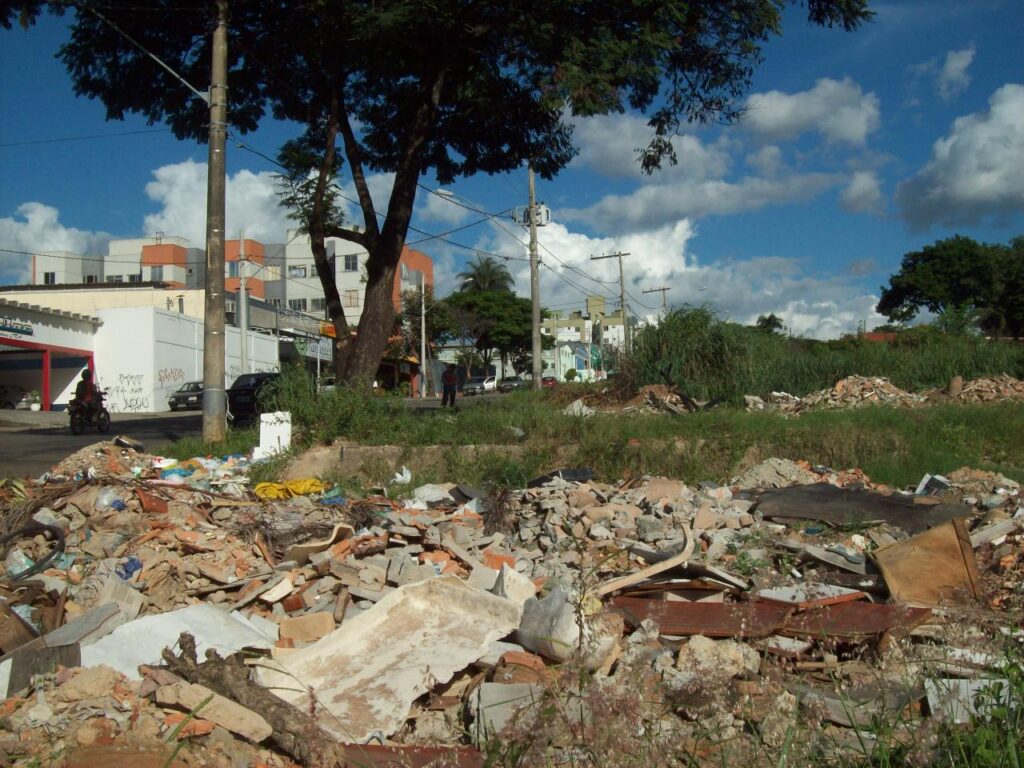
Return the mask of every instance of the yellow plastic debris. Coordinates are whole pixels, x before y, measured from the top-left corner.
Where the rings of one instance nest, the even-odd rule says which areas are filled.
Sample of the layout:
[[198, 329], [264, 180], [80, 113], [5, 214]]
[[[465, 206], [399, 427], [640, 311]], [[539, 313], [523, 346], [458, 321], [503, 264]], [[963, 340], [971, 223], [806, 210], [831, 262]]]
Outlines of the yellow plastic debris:
[[263, 482], [257, 484], [253, 490], [254, 494], [261, 499], [274, 500], [286, 499], [291, 497], [319, 493], [327, 490], [328, 486], [316, 478], [301, 478], [287, 481], [283, 483]]

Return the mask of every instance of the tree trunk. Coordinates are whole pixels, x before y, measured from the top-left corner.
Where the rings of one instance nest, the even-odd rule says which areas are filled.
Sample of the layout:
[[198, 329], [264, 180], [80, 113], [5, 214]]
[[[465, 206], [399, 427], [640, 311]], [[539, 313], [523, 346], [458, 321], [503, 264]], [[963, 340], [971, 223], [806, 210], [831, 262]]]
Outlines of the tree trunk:
[[338, 369], [338, 379], [352, 383], [373, 381], [388, 343], [390, 331], [394, 323], [395, 309], [392, 300], [392, 292], [398, 261], [401, 255], [401, 245], [397, 249], [397, 253], [380, 253], [383, 248], [383, 242], [370, 255], [369, 265], [378, 264], [379, 269], [369, 269], [364, 302], [355, 339], [339, 345], [339, 351], [343, 351]]

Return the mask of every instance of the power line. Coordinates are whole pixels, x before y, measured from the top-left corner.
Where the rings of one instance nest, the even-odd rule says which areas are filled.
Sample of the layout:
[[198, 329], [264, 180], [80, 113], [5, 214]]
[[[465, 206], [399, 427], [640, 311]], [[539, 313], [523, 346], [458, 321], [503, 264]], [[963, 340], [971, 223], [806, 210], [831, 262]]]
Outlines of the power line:
[[170, 132], [171, 128], [164, 128], [160, 129], [154, 129], [136, 130], [117, 133], [94, 134], [46, 139], [31, 140], [5, 143], [0, 143], [0, 148], [8, 148], [35, 145], [82, 141], [96, 139], [124, 137], [125, 136]]

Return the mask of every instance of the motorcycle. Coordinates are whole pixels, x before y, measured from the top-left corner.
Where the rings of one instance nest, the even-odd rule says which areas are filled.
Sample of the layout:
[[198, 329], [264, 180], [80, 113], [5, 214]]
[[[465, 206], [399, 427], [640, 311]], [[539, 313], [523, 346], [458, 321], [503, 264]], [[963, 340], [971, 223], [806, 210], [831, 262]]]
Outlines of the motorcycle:
[[71, 432], [75, 435], [81, 435], [86, 426], [95, 426], [99, 432], [105, 433], [109, 430], [111, 421], [109, 412], [104, 405], [105, 392], [97, 391], [94, 407], [90, 409], [76, 398], [71, 399], [68, 407]]

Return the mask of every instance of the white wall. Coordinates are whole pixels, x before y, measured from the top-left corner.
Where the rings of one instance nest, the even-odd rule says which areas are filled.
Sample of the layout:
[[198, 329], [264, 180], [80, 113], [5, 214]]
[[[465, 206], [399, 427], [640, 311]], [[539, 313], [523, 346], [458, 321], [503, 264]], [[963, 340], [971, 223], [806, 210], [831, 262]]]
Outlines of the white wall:
[[[96, 337], [96, 375], [99, 386], [108, 392], [107, 404], [111, 412], [159, 412], [168, 410], [167, 396], [185, 382], [202, 380], [204, 326], [195, 318], [149, 307], [102, 310], [98, 313], [104, 322]], [[249, 332], [249, 371], [278, 370], [278, 361], [276, 336]], [[240, 331], [228, 326], [225, 336], [225, 388], [240, 374]]]

